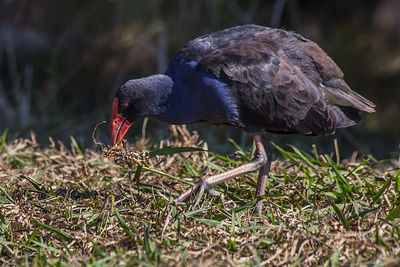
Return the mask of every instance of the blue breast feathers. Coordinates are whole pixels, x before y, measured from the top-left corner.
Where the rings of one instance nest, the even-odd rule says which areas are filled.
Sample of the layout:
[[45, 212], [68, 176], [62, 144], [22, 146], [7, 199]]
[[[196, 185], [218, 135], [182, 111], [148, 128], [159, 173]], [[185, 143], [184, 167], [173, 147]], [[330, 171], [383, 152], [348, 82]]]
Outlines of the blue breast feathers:
[[184, 124], [202, 121], [215, 124], [230, 124], [237, 125], [239, 118], [239, 114], [235, 98], [227, 84], [223, 82], [213, 75], [202, 70], [197, 67], [197, 62], [193, 61], [189, 62], [185, 62], [183, 58], [176, 58], [168, 68], [165, 74], [171, 77], [174, 83], [171, 94], [169, 95], [168, 102], [169, 107], [165, 113], [159, 115], [157, 118], [164, 121], [175, 124]]

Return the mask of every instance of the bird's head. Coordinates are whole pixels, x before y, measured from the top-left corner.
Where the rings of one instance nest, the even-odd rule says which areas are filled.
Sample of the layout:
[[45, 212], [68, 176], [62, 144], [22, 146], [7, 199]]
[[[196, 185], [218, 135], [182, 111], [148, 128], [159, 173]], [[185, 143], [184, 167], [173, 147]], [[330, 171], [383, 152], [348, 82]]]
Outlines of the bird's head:
[[110, 136], [113, 144], [120, 143], [123, 138], [134, 121], [141, 118], [156, 116], [164, 112], [167, 108], [167, 99], [172, 90], [173, 83], [170, 77], [162, 74], [156, 74], [145, 78], [130, 80], [119, 88], [114, 99], [112, 113], [110, 129]]

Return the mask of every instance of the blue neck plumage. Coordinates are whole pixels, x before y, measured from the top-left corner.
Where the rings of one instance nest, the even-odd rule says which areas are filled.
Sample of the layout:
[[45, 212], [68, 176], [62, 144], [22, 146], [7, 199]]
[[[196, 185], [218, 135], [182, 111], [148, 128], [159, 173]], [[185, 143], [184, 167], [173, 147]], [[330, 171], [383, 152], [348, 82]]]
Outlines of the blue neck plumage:
[[157, 119], [174, 124], [184, 124], [202, 121], [206, 121], [210, 123], [221, 124], [229, 124], [238, 120], [239, 115], [236, 103], [231, 91], [226, 84], [212, 75], [196, 67], [197, 62], [185, 62], [183, 59], [168, 68], [165, 74], [171, 77], [174, 83], [171, 93], [168, 98], [168, 107], [166, 111], [156, 116]]

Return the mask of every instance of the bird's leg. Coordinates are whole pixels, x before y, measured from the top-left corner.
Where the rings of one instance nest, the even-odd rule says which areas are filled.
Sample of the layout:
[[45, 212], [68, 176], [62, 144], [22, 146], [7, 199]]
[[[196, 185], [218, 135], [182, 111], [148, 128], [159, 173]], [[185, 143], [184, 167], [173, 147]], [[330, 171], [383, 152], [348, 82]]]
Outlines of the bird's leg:
[[[262, 138], [262, 142], [267, 155], [267, 160], [265, 164], [260, 168], [259, 172], [257, 185], [256, 192], [256, 197], [258, 197], [264, 195], [267, 181], [270, 170], [272, 159], [272, 151], [270, 142], [263, 137]], [[255, 216], [260, 216], [262, 211], [263, 200], [261, 200], [256, 203], [256, 207], [253, 213], [257, 215]]]
[[[205, 178], [199, 181], [191, 188], [183, 193], [182, 195], [175, 199], [174, 203], [179, 203], [186, 202], [190, 200], [198, 193], [206, 192], [210, 194], [214, 194], [210, 189], [215, 185], [224, 182], [232, 178], [251, 172], [258, 170], [264, 166], [268, 166], [268, 168], [264, 168], [264, 175], [269, 168], [267, 154], [265, 149], [267, 145], [263, 141], [263, 139], [260, 133], [256, 133], [258, 134], [254, 134], [254, 138], [256, 146], [256, 154], [254, 158], [251, 162], [244, 164], [238, 167], [220, 174], [219, 174]], [[257, 191], [260, 195], [264, 193], [264, 188], [259, 190], [258, 191], [258, 187], [264, 185], [265, 188], [266, 179], [266, 175], [259, 176], [259, 177]]]

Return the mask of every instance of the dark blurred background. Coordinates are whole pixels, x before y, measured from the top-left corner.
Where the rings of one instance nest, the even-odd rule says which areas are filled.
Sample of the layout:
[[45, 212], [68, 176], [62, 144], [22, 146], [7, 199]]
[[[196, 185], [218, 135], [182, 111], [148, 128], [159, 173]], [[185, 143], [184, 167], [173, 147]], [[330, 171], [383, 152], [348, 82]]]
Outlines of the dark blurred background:
[[[117, 88], [126, 80], [163, 72], [174, 55], [188, 41], [200, 35], [232, 26], [251, 23], [294, 31], [304, 35], [316, 42], [332, 57], [345, 73], [345, 79], [352, 88], [377, 104], [377, 113], [366, 116], [362, 124], [348, 129], [339, 130], [333, 137], [309, 138], [297, 136], [273, 136], [273, 140], [280, 145], [291, 143], [308, 151], [312, 143], [316, 143], [321, 152], [327, 152], [333, 149], [333, 138], [337, 138], [342, 152], [347, 156], [356, 150], [362, 153], [370, 153], [378, 158], [397, 157], [399, 153], [400, 127], [400, 1], [396, 0], [278, 0], [274, 1], [256, 0], [251, 1], [237, 0], [150, 0], [144, 1], [122, 0], [67, 0], [0, 0], [0, 133], [9, 128], [9, 138], [27, 136], [32, 129], [36, 132], [39, 140], [47, 142], [48, 135], [64, 141], [74, 136], [83, 147], [94, 147], [90, 136], [97, 122], [109, 119], [113, 96]], [[252, 140], [237, 129], [221, 129], [206, 125], [190, 125], [191, 129], [198, 130], [213, 151], [225, 153], [234, 150], [227, 138], [234, 138], [239, 144], [248, 146]], [[155, 121], [149, 120], [147, 134], [155, 141], [169, 136], [168, 126]], [[140, 137], [142, 120], [128, 134], [128, 139], [133, 140]], [[108, 142], [108, 125], [102, 125], [97, 133], [100, 140]]]

